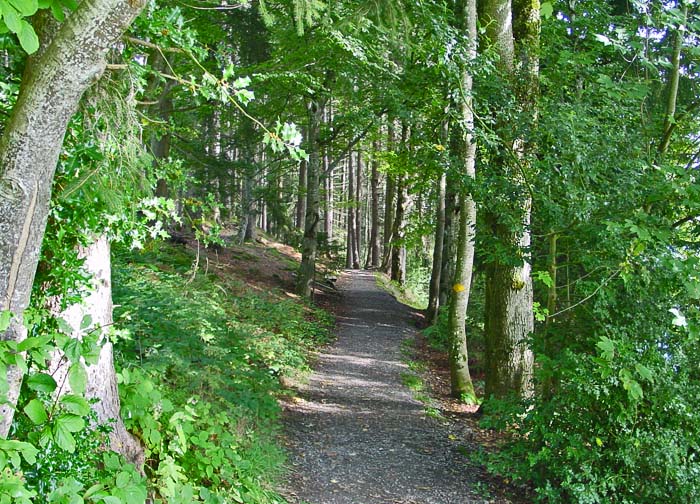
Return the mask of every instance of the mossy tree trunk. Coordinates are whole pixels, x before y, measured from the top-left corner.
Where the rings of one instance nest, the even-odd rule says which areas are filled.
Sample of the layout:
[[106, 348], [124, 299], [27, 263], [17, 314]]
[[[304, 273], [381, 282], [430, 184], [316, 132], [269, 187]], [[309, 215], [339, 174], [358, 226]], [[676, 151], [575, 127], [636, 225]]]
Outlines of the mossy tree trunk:
[[[486, 215], [488, 231], [494, 238], [500, 251], [508, 251], [505, 258], [503, 253], [496, 254], [487, 266], [486, 307], [485, 333], [486, 337], [486, 396], [500, 398], [512, 395], [523, 397], [531, 395], [533, 391], [532, 374], [534, 357], [526, 341], [534, 329], [533, 304], [533, 292], [528, 251], [530, 244], [530, 221], [532, 197], [525, 175], [530, 169], [529, 160], [535, 145], [529, 136], [536, 126], [539, 64], [539, 0], [486, 0], [483, 5], [482, 20], [488, 41], [499, 55], [498, 69], [504, 82], [518, 102], [518, 119], [523, 125], [517, 138], [510, 137], [504, 124], [498, 128], [505, 153], [495, 156], [489, 169], [497, 176], [511, 182], [515, 198], [497, 195], [503, 204], [499, 212], [491, 210]], [[514, 217], [520, 222], [515, 227], [505, 222]], [[503, 215], [505, 207], [510, 215]]]

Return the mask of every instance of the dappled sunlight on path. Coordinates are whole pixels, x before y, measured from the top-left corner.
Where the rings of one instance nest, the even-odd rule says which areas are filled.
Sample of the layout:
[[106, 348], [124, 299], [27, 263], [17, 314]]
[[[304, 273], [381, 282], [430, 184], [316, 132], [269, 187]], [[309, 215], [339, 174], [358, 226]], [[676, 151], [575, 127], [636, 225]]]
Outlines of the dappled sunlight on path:
[[458, 451], [459, 442], [448, 424], [426, 416], [423, 406], [401, 382], [401, 374], [409, 369], [402, 360], [401, 342], [415, 334], [410, 310], [379, 289], [371, 272], [346, 272], [340, 283], [342, 298], [337, 330], [338, 341], [319, 357], [317, 370], [300, 390], [300, 398], [287, 404], [285, 419], [292, 477], [285, 491], [291, 502], [307, 502], [311, 504], [457, 504], [491, 502], [471, 493], [473, 478], [466, 457]]

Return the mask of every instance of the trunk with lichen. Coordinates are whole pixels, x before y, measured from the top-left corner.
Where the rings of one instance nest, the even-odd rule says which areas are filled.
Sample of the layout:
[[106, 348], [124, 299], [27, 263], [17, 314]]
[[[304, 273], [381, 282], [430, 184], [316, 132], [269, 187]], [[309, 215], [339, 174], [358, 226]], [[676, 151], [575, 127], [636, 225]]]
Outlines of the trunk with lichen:
[[[493, 207], [486, 214], [487, 232], [495, 239], [497, 252], [487, 266], [486, 307], [485, 333], [486, 337], [486, 397], [529, 396], [532, 392], [533, 355], [526, 341], [534, 329], [533, 306], [533, 293], [528, 252], [530, 245], [530, 220], [532, 199], [526, 176], [530, 168], [529, 160], [535, 147], [529, 136], [536, 124], [539, 62], [539, 0], [487, 0], [483, 5], [481, 14], [487, 42], [492, 45], [499, 56], [498, 68], [503, 84], [508, 87], [518, 104], [519, 120], [523, 126], [516, 137], [509, 136], [509, 128], [501, 124], [498, 129], [501, 142], [505, 150], [511, 150], [510, 155], [502, 153], [493, 157], [489, 171], [513, 185], [508, 195], [500, 194], [496, 196], [497, 210]], [[518, 224], [512, 225], [509, 221], [515, 220]]]
[[[107, 51], [131, 23], [146, 3], [117, 0], [85, 0], [57, 29], [48, 40], [44, 40], [42, 50], [28, 61], [22, 80], [19, 96], [0, 141], [0, 311], [9, 310], [15, 315], [9, 327], [2, 335], [4, 341], [19, 342], [27, 336], [21, 323], [22, 315], [28, 304], [46, 223], [54, 173], [68, 123], [75, 111], [83, 92], [104, 72]], [[7, 403], [0, 408], [0, 436], [5, 437], [12, 423], [13, 407], [17, 400], [23, 374], [14, 366], [8, 366], [7, 373], [8, 384]]]
[[[109, 435], [110, 447], [124, 456], [138, 467], [144, 464], [144, 451], [138, 440], [127, 431], [120, 417], [120, 402], [113, 359], [113, 346], [108, 336], [113, 323], [112, 314], [113, 308], [112, 299], [110, 245], [104, 234], [88, 246], [79, 246], [78, 256], [84, 260], [83, 269], [91, 278], [91, 288], [85, 290], [83, 301], [70, 306], [57, 315], [72, 329], [71, 338], [81, 339], [87, 334], [100, 336], [98, 343], [100, 347], [99, 355], [96, 361], [85, 366], [87, 376], [85, 398], [95, 400], [91, 407], [96, 412], [97, 422], [112, 427]], [[62, 395], [76, 392], [70, 389], [68, 374], [71, 363], [62, 352], [56, 350], [49, 367], [52, 376], [59, 385], [56, 393]], [[89, 320], [89, 326], [83, 327], [83, 320]]]
[[321, 163], [319, 141], [320, 130], [326, 101], [313, 99], [308, 104], [309, 125], [308, 130], [307, 147], [309, 155], [307, 166], [307, 201], [304, 234], [302, 245], [302, 258], [297, 281], [297, 293], [302, 296], [308, 298], [312, 296], [318, 246], [317, 240], [318, 226], [320, 219], [320, 192], [319, 188]]
[[[449, 357], [452, 395], [472, 404], [476, 399], [475, 393], [469, 370], [466, 330], [466, 314], [471, 288], [474, 254], [474, 243], [476, 227], [476, 206], [470, 187], [460, 186], [458, 194], [460, 212], [453, 286], [448, 313]], [[464, 91], [464, 96], [458, 106], [461, 117], [460, 126], [455, 125], [452, 132], [456, 137], [453, 143], [456, 156], [460, 161], [464, 180], [475, 180], [476, 145], [474, 135], [474, 119], [471, 92], [473, 79], [468, 67], [461, 74], [461, 87]], [[469, 60], [474, 60], [476, 56], [477, 28], [476, 0], [458, 0], [455, 4], [455, 16], [465, 34], [468, 46], [467, 52]]]

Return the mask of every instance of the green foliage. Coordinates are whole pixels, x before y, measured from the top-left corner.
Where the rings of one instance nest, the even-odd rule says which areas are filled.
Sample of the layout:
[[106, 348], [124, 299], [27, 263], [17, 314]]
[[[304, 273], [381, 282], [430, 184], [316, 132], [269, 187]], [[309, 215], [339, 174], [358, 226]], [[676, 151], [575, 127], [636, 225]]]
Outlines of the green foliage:
[[309, 352], [328, 339], [329, 317], [288, 299], [279, 299], [274, 293], [260, 294], [248, 292], [235, 280], [200, 273], [192, 276], [190, 270], [192, 256], [181, 249], [160, 245], [158, 251], [134, 255], [123, 252], [115, 263], [115, 301], [122, 306], [115, 311], [123, 328], [116, 348], [121, 370], [122, 415], [127, 426], [139, 435], [147, 449], [147, 475], [159, 495], [167, 502], [224, 502], [273, 503], [282, 501], [269, 487], [280, 471], [283, 456], [275, 441], [279, 408], [273, 394], [280, 390], [279, 376], [305, 370]]

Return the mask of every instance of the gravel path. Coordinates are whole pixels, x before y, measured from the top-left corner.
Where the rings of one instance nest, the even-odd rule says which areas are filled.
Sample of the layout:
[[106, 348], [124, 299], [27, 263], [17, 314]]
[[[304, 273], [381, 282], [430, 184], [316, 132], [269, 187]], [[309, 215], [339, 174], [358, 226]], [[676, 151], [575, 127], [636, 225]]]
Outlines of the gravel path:
[[291, 502], [317, 504], [454, 504], [494, 502], [472, 493], [476, 476], [469, 470], [468, 461], [456, 448], [470, 437], [464, 426], [427, 417], [422, 404], [412, 398], [412, 393], [401, 383], [401, 373], [409, 370], [401, 360], [401, 342], [416, 333], [410, 310], [378, 287], [372, 273], [355, 271], [344, 274], [338, 283], [342, 295], [336, 343], [320, 356], [317, 368], [307, 384], [300, 387], [300, 398], [286, 406], [285, 425], [292, 473], [284, 493]]

